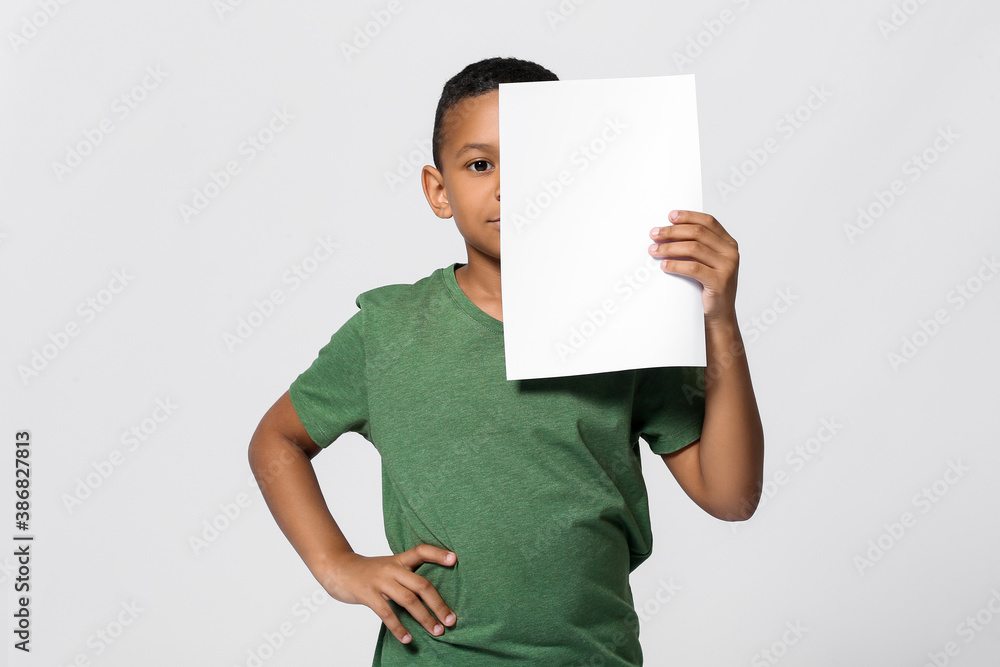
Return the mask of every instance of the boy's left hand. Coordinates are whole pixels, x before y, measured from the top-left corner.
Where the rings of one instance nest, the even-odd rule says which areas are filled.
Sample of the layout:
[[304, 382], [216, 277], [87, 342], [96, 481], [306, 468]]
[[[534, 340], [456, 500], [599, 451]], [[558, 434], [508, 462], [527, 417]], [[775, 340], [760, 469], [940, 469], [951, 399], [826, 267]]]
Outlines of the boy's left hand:
[[652, 229], [649, 237], [655, 242], [649, 249], [649, 255], [663, 259], [659, 265], [666, 272], [689, 276], [701, 282], [706, 326], [736, 322], [735, 305], [739, 256], [737, 243], [714, 217], [705, 213], [681, 210], [670, 212], [668, 219], [674, 224]]

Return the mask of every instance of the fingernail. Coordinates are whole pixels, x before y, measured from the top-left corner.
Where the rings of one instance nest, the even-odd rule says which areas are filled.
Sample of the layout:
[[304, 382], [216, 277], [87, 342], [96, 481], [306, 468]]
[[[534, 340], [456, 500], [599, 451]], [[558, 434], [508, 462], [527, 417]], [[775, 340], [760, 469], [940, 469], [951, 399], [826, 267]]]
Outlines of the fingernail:
[[650, 234], [652, 236], [658, 235], [660, 231], [660, 227], [655, 227], [651, 229]]
[[648, 251], [651, 253], [656, 251], [658, 246], [656, 245], [658, 244], [653, 244], [649, 247]]
[[456, 617], [454, 613], [450, 613], [445, 619], [445, 621], [444, 621], [446, 625], [450, 625], [454, 623], [456, 619]]
[[669, 213], [669, 219], [673, 220], [677, 220], [679, 213], [678, 211], [674, 210]]
[[410, 641], [411, 639], [411, 635], [409, 634], [407, 634], [403, 636], [402, 641], [405, 643]]
[[433, 629], [433, 634], [437, 635], [443, 633], [444, 629], [442, 625], [440, 624], [436, 624]]

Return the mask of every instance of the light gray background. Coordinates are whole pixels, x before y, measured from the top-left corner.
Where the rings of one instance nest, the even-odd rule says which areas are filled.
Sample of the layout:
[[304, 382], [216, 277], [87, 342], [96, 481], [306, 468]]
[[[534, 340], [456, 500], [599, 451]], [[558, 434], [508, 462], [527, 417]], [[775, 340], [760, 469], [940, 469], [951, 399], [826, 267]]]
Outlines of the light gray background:
[[[245, 449], [260, 417], [354, 310], [355, 295], [374, 286], [415, 280], [466, 255], [453, 222], [432, 215], [416, 178], [443, 82], [468, 63], [497, 54], [534, 59], [566, 79], [697, 73], [705, 206], [741, 244], [738, 311], [765, 429], [770, 495], [749, 523], [731, 525], [711, 518], [687, 499], [657, 457], [642, 449], [656, 538], [653, 556], [631, 576], [647, 665], [923, 665], [934, 655], [954, 665], [988, 665], [1000, 654], [1000, 603], [997, 472], [998, 280], [974, 282], [1000, 250], [997, 210], [998, 4], [986, 2], [607, 2], [563, 3], [566, 20], [550, 23], [558, 2], [409, 2], [349, 61], [341, 50], [387, 3], [279, 3], [244, 0], [221, 15], [214, 2], [68, 3], [18, 0], [3, 7], [0, 262], [3, 322], [2, 435], [12, 471], [13, 433], [30, 428], [33, 439], [33, 653], [27, 659], [3, 645], [11, 664], [68, 665], [81, 654], [95, 665], [244, 665], [285, 622], [293, 631], [263, 665], [369, 665], [380, 620], [367, 608], [327, 601], [306, 618], [299, 603], [319, 587], [277, 528], [250, 476]], [[378, 453], [358, 435], [347, 434], [315, 461], [329, 504], [357, 553], [389, 554], [382, 530]], [[242, 169], [204, 211], [185, 223], [179, 210], [231, 159]], [[275, 288], [286, 298], [245, 342], [230, 350], [224, 338]], [[906, 189], [853, 244], [843, 230], [897, 178]], [[772, 136], [779, 148], [725, 201], [717, 185]], [[61, 181], [52, 168], [105, 117], [114, 129]], [[80, 330], [37, 376], [24, 381], [17, 370], [72, 321]], [[238, 150], [242, 141], [266, 127], [276, 108], [295, 116], [252, 162]], [[282, 277], [328, 235], [339, 247], [296, 289]], [[122, 463], [71, 513], [63, 501], [117, 449]], [[893, 369], [890, 360], [940, 308], [947, 319], [908, 362]], [[114, 101], [143, 82], [147, 67], [166, 74], [124, 120]], [[206, 526], [242, 500], [240, 514], [197, 554], [190, 543]], [[4, 628], [11, 621], [12, 547], [0, 550]], [[10, 472], [2, 494], [3, 540], [15, 534]], [[936, 161], [913, 182], [904, 165], [927, 148]], [[76, 310], [87, 298], [114, 298], [89, 322]], [[120, 438], [143, 421], [151, 434], [132, 452]], [[414, 152], [415, 169], [394, 189], [386, 182]], [[871, 542], [890, 547], [871, 567], [858, 566]], [[122, 268], [134, 278], [118, 294], [101, 293]], [[776, 125], [798, 110], [806, 119], [790, 137]], [[674, 57], [700, 39], [707, 46], [682, 68]], [[932, 155], [939, 128], [956, 134], [945, 153]], [[801, 466], [787, 458], [811, 440], [816, 454]], [[953, 289], [967, 283], [980, 291], [960, 308]], [[177, 405], [163, 423], [153, 422], [157, 399]], [[906, 511], [915, 519], [897, 539], [888, 530]], [[118, 618], [132, 622], [109, 644], [95, 638], [99, 629], [117, 634]], [[814, 86], [830, 96], [803, 112]], [[937, 483], [936, 503], [913, 498]], [[896, 7], [899, 29], [883, 35]], [[727, 9], [730, 24], [712, 24]]]

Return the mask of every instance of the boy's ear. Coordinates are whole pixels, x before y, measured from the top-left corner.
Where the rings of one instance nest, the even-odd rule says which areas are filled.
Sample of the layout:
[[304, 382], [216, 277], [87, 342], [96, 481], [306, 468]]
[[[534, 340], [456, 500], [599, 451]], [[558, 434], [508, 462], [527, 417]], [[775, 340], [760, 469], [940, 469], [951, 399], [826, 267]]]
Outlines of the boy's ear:
[[427, 200], [430, 206], [436, 215], [441, 218], [452, 218], [452, 212], [444, 182], [443, 176], [439, 170], [433, 166], [425, 165], [421, 173], [422, 186]]

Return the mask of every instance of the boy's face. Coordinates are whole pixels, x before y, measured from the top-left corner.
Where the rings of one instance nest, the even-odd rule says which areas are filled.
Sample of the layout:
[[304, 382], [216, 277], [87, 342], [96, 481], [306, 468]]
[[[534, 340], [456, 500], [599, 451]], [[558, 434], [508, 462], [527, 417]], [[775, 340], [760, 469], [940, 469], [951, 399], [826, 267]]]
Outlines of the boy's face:
[[425, 195], [435, 214], [442, 218], [454, 217], [458, 230], [466, 241], [471, 263], [476, 253], [498, 261], [500, 254], [500, 196], [498, 90], [464, 99], [447, 112], [442, 120], [444, 141], [441, 150], [441, 171], [429, 165], [423, 168], [422, 181]]

